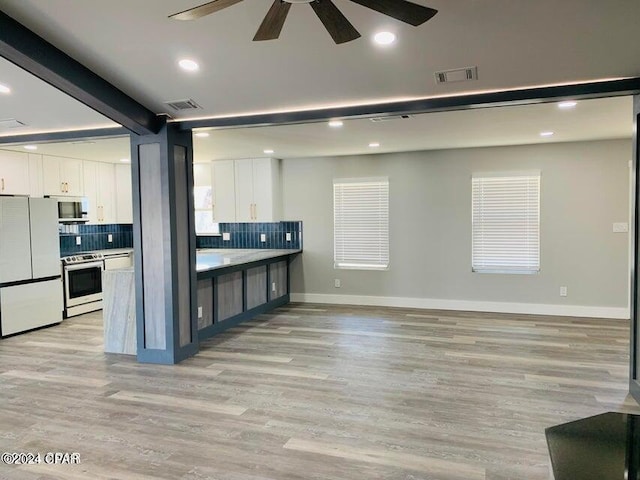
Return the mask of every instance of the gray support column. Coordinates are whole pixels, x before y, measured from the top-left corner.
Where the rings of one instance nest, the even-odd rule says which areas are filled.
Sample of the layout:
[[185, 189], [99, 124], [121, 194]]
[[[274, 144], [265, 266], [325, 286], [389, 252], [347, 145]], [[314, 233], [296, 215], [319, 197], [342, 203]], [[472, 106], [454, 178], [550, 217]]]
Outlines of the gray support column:
[[196, 303], [197, 287], [195, 268], [195, 232], [193, 222], [193, 160], [191, 132], [178, 131], [173, 124], [167, 124], [157, 135], [131, 136], [135, 266], [136, 288], [137, 354], [139, 362], [173, 364], [193, 355], [198, 351]]
[[640, 157], [640, 136], [638, 130], [640, 123], [640, 95], [635, 95], [633, 103], [633, 147], [632, 170], [633, 177], [632, 188], [632, 194], [631, 221], [633, 234], [631, 238], [632, 245], [631, 254], [631, 290], [630, 295], [631, 317], [630, 356], [630, 393], [640, 404], [640, 317], [639, 313], [640, 285], [639, 279], [640, 267], [640, 215]]

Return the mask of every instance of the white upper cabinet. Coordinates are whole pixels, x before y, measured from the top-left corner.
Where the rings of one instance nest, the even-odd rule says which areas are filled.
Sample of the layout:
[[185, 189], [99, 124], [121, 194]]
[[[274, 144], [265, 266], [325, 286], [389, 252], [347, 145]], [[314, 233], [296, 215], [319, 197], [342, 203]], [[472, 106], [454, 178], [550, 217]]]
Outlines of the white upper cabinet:
[[281, 210], [280, 163], [278, 159], [262, 158], [260, 159], [251, 159], [235, 160], [235, 172], [236, 222], [271, 222], [280, 220]]
[[43, 180], [43, 164], [42, 155], [29, 153], [28, 155], [29, 163], [29, 179], [30, 187], [29, 192], [31, 197], [44, 197]]
[[253, 159], [235, 160], [235, 188], [236, 210], [236, 221], [241, 222], [250, 222], [255, 220], [254, 215], [253, 174]]
[[84, 196], [83, 177], [82, 169], [83, 165], [83, 160], [43, 155], [43, 185], [45, 195], [64, 196]]
[[29, 195], [30, 191], [29, 170], [29, 159], [27, 153], [0, 150], [0, 194], [5, 195]]
[[234, 160], [226, 160], [212, 162], [213, 190], [213, 218], [215, 222], [236, 222], [236, 205]]
[[115, 173], [116, 223], [133, 223], [132, 191], [131, 164], [117, 164], [115, 167]]
[[84, 194], [89, 200], [89, 224], [104, 223], [116, 223], [116, 203], [115, 180], [115, 166], [109, 163], [88, 161], [84, 161], [83, 166]]

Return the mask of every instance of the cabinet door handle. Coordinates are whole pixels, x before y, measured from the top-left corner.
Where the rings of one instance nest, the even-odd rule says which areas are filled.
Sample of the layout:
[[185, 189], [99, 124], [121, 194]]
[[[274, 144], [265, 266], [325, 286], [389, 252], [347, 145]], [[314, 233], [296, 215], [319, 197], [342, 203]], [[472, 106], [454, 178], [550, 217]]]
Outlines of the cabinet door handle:
[[65, 190], [64, 189], [64, 182], [61, 182], [61, 191], [63, 194]]
[[69, 193], [69, 186], [68, 182], [65, 182], [65, 189], [66, 193]]
[[1, 191], [4, 191], [5, 189], [5, 181], [3, 177], [1, 180]]
[[215, 222], [216, 217], [215, 214], [215, 204], [212, 204], [212, 218]]
[[258, 220], [257, 215], [257, 204], [254, 203], [253, 206], [254, 204], [254, 220]]

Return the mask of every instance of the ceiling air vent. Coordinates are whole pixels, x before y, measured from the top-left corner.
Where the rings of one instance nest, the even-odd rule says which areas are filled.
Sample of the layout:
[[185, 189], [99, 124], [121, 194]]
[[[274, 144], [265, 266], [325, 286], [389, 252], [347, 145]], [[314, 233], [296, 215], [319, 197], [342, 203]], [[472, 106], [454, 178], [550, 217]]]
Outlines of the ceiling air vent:
[[468, 67], [459, 69], [455, 69], [437, 72], [435, 73], [436, 83], [440, 84], [445, 83], [449, 83], [467, 81], [478, 80], [477, 67]]
[[408, 119], [412, 117], [409, 115], [391, 115], [387, 116], [373, 117], [369, 120], [375, 123], [379, 122], [383, 122], [397, 120]]
[[179, 100], [163, 102], [168, 106], [177, 111], [191, 110], [195, 109], [199, 109], [201, 108], [194, 100], [190, 99], [185, 99], [183, 100]]
[[0, 120], [0, 129], [6, 129], [17, 128], [26, 126], [26, 124], [16, 120], [17, 119], [3, 119], [5, 120]]

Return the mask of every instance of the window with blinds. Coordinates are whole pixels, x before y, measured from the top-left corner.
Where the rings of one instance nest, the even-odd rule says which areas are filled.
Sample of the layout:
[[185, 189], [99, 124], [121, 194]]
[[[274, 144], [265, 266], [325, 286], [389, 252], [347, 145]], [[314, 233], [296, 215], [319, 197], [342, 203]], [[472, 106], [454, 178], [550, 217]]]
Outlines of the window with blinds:
[[389, 183], [387, 178], [381, 179], [334, 179], [334, 268], [363, 269], [386, 269], [389, 265]]
[[540, 199], [540, 173], [531, 174], [492, 176], [474, 175], [472, 179], [472, 270], [476, 272], [491, 273], [537, 273], [540, 269], [539, 213]]

